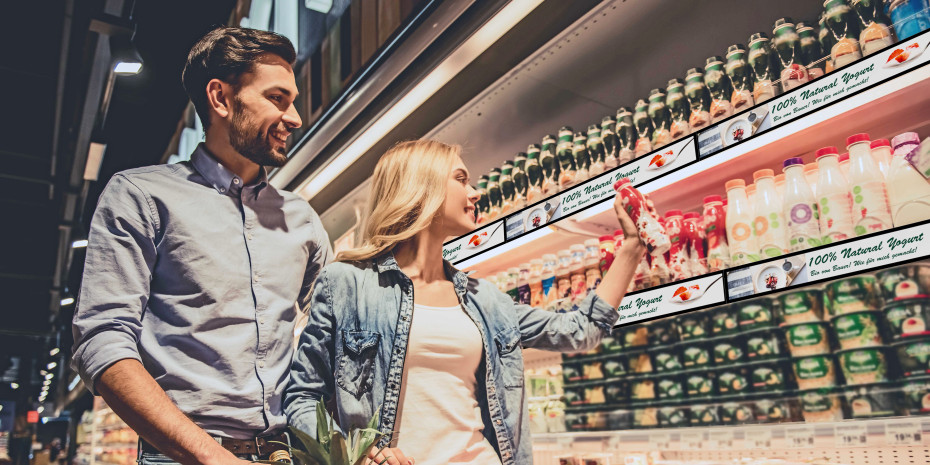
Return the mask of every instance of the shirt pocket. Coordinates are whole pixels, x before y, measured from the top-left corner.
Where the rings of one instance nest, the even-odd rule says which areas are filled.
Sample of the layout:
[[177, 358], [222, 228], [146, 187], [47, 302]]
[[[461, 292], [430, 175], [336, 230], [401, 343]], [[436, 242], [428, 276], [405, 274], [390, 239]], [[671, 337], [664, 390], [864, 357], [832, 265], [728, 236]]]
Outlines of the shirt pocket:
[[495, 341], [500, 358], [501, 374], [505, 388], [522, 388], [524, 383], [523, 360], [521, 346], [521, 334], [517, 328], [512, 327], [500, 331], [495, 336]]
[[343, 331], [343, 349], [338, 371], [337, 382], [340, 387], [357, 398], [371, 390], [373, 382], [373, 370], [378, 351], [377, 349], [381, 334], [370, 331], [357, 330], [355, 331]]

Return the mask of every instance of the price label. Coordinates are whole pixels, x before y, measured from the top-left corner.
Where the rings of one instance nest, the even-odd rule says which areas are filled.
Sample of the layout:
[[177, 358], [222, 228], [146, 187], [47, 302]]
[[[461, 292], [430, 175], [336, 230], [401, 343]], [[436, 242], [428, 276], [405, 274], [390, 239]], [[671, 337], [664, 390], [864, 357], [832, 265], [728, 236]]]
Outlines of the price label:
[[649, 437], [649, 441], [650, 449], [654, 450], [663, 451], [667, 451], [671, 449], [670, 445], [671, 443], [671, 435], [668, 433], [651, 433]]
[[785, 438], [787, 447], [792, 448], [813, 448], [815, 431], [813, 427], [804, 426], [803, 426], [785, 428]]
[[702, 432], [682, 431], [680, 434], [679, 440], [682, 450], [700, 450], [703, 448], [704, 436]]
[[772, 431], [768, 428], [752, 428], [745, 430], [744, 436], [744, 444], [747, 449], [772, 449]]
[[574, 438], [567, 436], [561, 436], [557, 438], [557, 443], [560, 448], [566, 450], [571, 450], [574, 444]]
[[917, 445], [922, 444], [922, 430], [920, 422], [916, 421], [898, 421], [886, 423], [885, 428], [885, 435], [886, 445]]
[[719, 430], [715, 431], [710, 431], [708, 435], [708, 441], [706, 441], [706, 449], [732, 449], [733, 447], [734, 437], [732, 432], [728, 430]]
[[862, 447], [868, 445], [868, 434], [866, 425], [859, 423], [842, 424], [835, 427], [834, 434], [835, 443], [837, 448], [852, 447]]

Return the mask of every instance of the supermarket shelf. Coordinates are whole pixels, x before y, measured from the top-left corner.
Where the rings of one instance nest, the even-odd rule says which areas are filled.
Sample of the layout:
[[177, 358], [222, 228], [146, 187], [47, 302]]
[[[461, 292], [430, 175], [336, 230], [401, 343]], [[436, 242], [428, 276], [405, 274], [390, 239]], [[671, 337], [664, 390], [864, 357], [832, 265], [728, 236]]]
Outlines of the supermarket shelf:
[[666, 459], [691, 460], [736, 460], [744, 458], [779, 458], [798, 460], [823, 457], [839, 463], [858, 464], [894, 463], [901, 464], [930, 464], [930, 437], [930, 417], [898, 417], [811, 424], [798, 423], [786, 424], [701, 427], [599, 432], [534, 434], [534, 453], [537, 463], [553, 463], [556, 456], [568, 453], [609, 453], [621, 464], [624, 458], [659, 453]]
[[[812, 154], [817, 148], [828, 145], [845, 146], [845, 137], [856, 132], [868, 132], [874, 139], [891, 137], [905, 131], [928, 132], [930, 128], [930, 115], [923, 110], [930, 101], [930, 67], [923, 65], [924, 56], [896, 77], [873, 87], [861, 87], [829, 105], [793, 120], [780, 103], [829, 82], [857, 69], [868, 68], [864, 60], [792, 91], [761, 106], [783, 108], [780, 112], [769, 111], [767, 119], [778, 113], [784, 123], [703, 158], [692, 162], [677, 160], [677, 166], [665, 171], [649, 173], [642, 170], [632, 177], [638, 188], [652, 198], [660, 212], [673, 208], [688, 211], [700, 210], [705, 195], [723, 194], [723, 186], [727, 180], [735, 178], [752, 179], [752, 172], [764, 168], [779, 170], [784, 159], [798, 155], [814, 162]], [[557, 212], [551, 225], [536, 230], [532, 241], [512, 234], [510, 222], [539, 207], [542, 201], [508, 217], [507, 235], [468, 253], [466, 243], [471, 234], [447, 243], [443, 250], [460, 249], [447, 258], [461, 268], [477, 271], [484, 276], [519, 264], [570, 244], [613, 231], [618, 226], [612, 211], [612, 180], [620, 176], [628, 176], [632, 166], [640, 167], [656, 153], [682, 145], [681, 141], [588, 181], [545, 202], [563, 204], [571, 193], [579, 192], [602, 199], [561, 217]], [[719, 132], [733, 120], [727, 120], [694, 136], [694, 140], [709, 132]], [[532, 251], [514, 251], [528, 244]], [[920, 40], [930, 40], [930, 33], [923, 33]], [[743, 113], [758, 112], [761, 105]], [[881, 56], [873, 56], [879, 63]], [[688, 156], [677, 152], [680, 158]], [[554, 235], [557, 230], [565, 234]]]
[[112, 443], [97, 443], [95, 446], [99, 448], [121, 449], [134, 448], [138, 447], [138, 442], [130, 442], [126, 443], [122, 442], [114, 442]]

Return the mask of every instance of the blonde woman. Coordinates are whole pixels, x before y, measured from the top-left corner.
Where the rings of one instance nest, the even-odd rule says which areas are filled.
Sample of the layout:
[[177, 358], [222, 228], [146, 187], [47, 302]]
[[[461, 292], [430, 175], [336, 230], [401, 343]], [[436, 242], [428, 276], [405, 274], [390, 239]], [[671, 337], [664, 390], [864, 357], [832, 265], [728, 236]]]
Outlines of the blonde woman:
[[284, 409], [291, 424], [307, 432], [316, 432], [315, 402], [322, 398], [335, 410], [339, 425], [361, 427], [380, 408], [380, 431], [387, 433], [379, 445], [390, 448], [369, 453], [372, 460], [395, 465], [417, 464], [531, 464], [532, 458], [524, 384], [522, 346], [557, 351], [580, 351], [592, 348], [618, 319], [617, 309], [644, 251], [635, 226], [616, 199], [613, 206], [626, 238], [602, 284], [580, 304], [580, 311], [560, 314], [517, 304], [487, 281], [471, 278], [442, 259], [442, 244], [448, 237], [464, 235], [475, 228], [475, 204], [480, 195], [470, 186], [469, 172], [461, 160], [459, 147], [427, 140], [398, 143], [381, 158], [374, 171], [365, 242], [360, 248], [337, 255], [336, 262], [324, 268], [314, 287], [309, 323], [302, 334], [284, 398]]

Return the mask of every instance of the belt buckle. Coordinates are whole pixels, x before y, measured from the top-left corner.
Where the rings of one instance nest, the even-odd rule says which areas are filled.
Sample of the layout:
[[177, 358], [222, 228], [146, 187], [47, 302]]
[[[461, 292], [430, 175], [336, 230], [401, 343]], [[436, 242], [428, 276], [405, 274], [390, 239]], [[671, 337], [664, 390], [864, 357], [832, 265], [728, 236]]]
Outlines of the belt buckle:
[[261, 438], [257, 437], [254, 438], [255, 448], [255, 454], [256, 456], [260, 456], [262, 455], [261, 451], [260, 442], [259, 442]]

